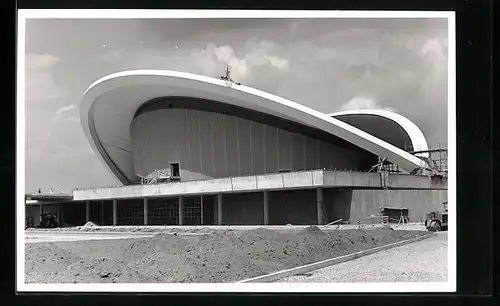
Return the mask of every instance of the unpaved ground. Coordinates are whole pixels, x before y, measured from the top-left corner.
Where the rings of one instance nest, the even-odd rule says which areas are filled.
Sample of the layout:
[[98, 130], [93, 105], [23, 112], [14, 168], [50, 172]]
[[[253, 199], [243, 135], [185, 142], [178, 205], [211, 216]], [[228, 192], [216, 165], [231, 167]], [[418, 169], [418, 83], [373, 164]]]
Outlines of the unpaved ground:
[[197, 236], [187, 236], [160, 234], [150, 238], [90, 241], [72, 241], [26, 244], [25, 251], [26, 283], [50, 283], [151, 282], [232, 282], [326, 259], [426, 234], [424, 231], [396, 231], [389, 228], [379, 228], [368, 230], [341, 230], [324, 232], [314, 225], [298, 232], [285, 233], [262, 228], [245, 231], [219, 231]]
[[438, 232], [436, 236], [417, 242], [372, 254], [353, 260], [300, 275], [296, 275], [277, 281], [284, 283], [317, 283], [340, 282], [446, 282], [448, 277], [447, 250], [447, 232]]

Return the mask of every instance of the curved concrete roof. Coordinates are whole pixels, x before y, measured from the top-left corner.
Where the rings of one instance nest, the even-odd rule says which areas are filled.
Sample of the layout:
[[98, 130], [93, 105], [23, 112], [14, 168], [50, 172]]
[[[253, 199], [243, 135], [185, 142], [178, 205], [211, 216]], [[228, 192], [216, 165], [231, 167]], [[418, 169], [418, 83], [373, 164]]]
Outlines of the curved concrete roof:
[[392, 162], [409, 172], [421, 167], [427, 167], [426, 163], [419, 158], [365, 132], [328, 115], [283, 98], [252, 88], [242, 85], [238, 85], [221, 80], [189, 73], [163, 70], [134, 70], [111, 74], [96, 81], [86, 91], [81, 105], [80, 114], [81, 124], [85, 134], [91, 146], [116, 177], [126, 184], [132, 182], [135, 177], [133, 166], [129, 130], [136, 111], [144, 103], [153, 99], [171, 96], [180, 96], [198, 98], [217, 101], [258, 111], [276, 116], [328, 132], [374, 154], [386, 157]]
[[425, 137], [419, 127], [407, 118], [399, 114], [392, 112], [384, 110], [366, 109], [361, 110], [352, 110], [337, 112], [329, 114], [330, 116], [335, 117], [343, 116], [348, 115], [366, 115], [375, 116], [391, 120], [402, 128], [406, 133], [410, 139], [414, 151], [423, 151], [428, 150], [428, 145]]

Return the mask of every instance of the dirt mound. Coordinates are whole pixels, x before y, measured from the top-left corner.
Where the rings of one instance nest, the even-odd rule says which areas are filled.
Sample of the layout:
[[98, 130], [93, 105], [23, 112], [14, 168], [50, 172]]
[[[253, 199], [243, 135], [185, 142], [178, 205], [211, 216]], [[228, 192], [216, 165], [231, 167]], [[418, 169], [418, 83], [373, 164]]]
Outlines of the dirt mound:
[[254, 242], [260, 240], [275, 240], [279, 237], [279, 233], [278, 232], [263, 228], [259, 228], [257, 229], [251, 230], [243, 232], [239, 237], [239, 238], [245, 242]]
[[306, 228], [302, 231], [303, 234], [317, 236], [323, 235], [322, 236], [326, 235], [319, 227], [315, 226], [310, 226]]
[[91, 227], [95, 227], [100, 226], [96, 224], [91, 221], [86, 222], [83, 226], [85, 228]]
[[201, 236], [185, 236], [169, 234], [160, 234], [150, 238], [138, 238], [126, 240], [116, 240], [61, 242], [56, 245], [48, 243], [30, 244], [26, 245], [27, 274], [27, 282], [165, 282], [231, 282], [335, 257], [425, 234], [425, 232], [395, 231], [388, 228], [380, 228], [369, 230], [342, 230], [325, 232], [315, 226], [311, 226], [298, 233], [291, 232], [281, 233], [263, 228], [247, 231], [242, 233], [230, 230], [205, 234]]
[[128, 240], [121, 246], [122, 256], [125, 258], [132, 258], [139, 257], [154, 253], [163, 252], [176, 252], [183, 249], [190, 243], [176, 235], [160, 234], [148, 239], [140, 239]]
[[25, 265], [26, 273], [37, 272], [49, 272], [63, 270], [69, 265], [81, 259], [80, 257], [51, 243], [31, 243], [26, 245], [25, 250]]

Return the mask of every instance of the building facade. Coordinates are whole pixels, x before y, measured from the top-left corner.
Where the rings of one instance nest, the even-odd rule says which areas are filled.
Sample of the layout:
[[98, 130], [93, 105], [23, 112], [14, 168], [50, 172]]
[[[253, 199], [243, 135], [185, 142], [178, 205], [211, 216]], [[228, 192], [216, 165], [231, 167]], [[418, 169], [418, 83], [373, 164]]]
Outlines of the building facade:
[[[74, 190], [74, 202], [64, 209], [69, 224], [81, 223], [83, 218], [104, 225], [154, 224], [160, 225], [231, 224], [257, 225], [262, 224], [321, 224], [338, 219], [353, 222], [375, 213], [388, 203], [409, 209], [415, 220], [421, 219], [427, 209], [440, 204], [446, 184], [429, 177], [413, 175], [416, 171], [430, 167], [424, 158], [410, 152], [427, 148], [426, 140], [419, 128], [404, 116], [385, 111], [369, 110], [324, 114], [292, 101], [233, 82], [173, 71], [153, 70], [139, 70], [116, 73], [96, 81], [85, 93], [80, 110], [81, 124], [89, 143], [110, 171], [123, 183], [123, 187]], [[392, 176], [392, 186], [383, 185], [377, 173], [368, 172], [382, 158], [397, 166], [400, 172]], [[176, 180], [154, 185], [142, 185], [144, 179], [159, 171]], [[387, 200], [383, 203], [377, 199], [383, 191]], [[392, 203], [388, 196], [399, 198], [402, 203]]]

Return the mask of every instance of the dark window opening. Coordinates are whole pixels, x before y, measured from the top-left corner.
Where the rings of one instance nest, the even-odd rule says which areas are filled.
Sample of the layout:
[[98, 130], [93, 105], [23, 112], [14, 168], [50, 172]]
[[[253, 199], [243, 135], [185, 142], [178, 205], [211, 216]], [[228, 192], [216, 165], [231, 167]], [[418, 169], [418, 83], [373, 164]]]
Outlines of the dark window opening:
[[170, 164], [171, 172], [171, 176], [174, 178], [179, 178], [180, 176], [180, 168], [179, 163], [172, 163]]

